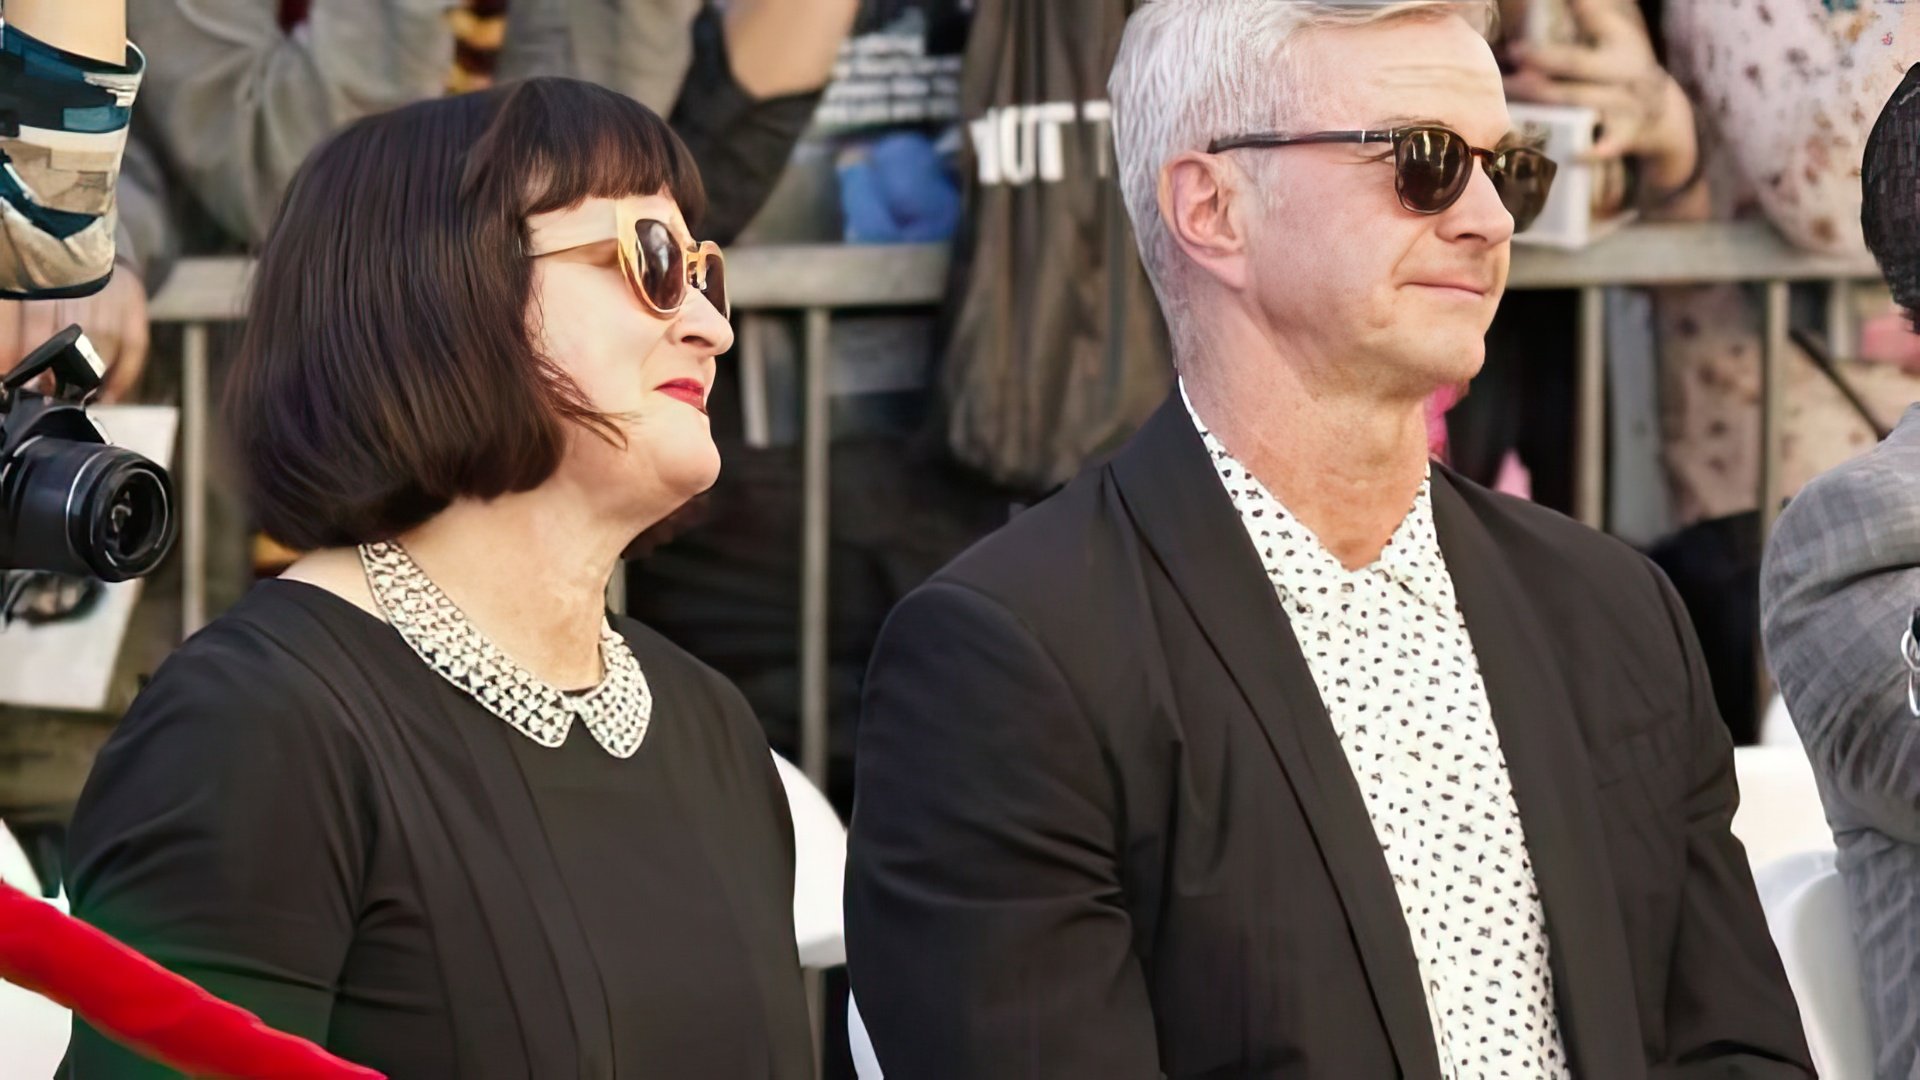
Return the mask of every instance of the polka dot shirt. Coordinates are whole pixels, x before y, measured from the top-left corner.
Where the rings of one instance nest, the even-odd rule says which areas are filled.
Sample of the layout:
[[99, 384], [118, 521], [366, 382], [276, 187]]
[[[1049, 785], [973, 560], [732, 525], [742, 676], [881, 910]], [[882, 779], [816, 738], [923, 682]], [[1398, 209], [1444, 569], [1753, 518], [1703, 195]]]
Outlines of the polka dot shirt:
[[1423, 483], [1411, 511], [1374, 564], [1349, 572], [1230, 454], [1193, 414], [1214, 466], [1243, 521], [1296, 635], [1356, 781], [1394, 883], [1423, 981], [1442, 1074], [1451, 1080], [1569, 1077], [1554, 1001], [1544, 916], [1510, 780], [1475, 655], [1433, 525], [1430, 480]]

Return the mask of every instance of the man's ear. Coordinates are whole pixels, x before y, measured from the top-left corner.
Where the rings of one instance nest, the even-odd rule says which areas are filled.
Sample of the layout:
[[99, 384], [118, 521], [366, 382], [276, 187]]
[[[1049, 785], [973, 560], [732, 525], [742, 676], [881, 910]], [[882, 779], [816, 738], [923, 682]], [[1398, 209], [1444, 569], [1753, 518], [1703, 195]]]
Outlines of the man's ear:
[[1246, 175], [1220, 156], [1186, 151], [1167, 162], [1161, 171], [1158, 195], [1160, 213], [1175, 244], [1199, 268], [1228, 288], [1238, 290], [1246, 286], [1248, 192], [1244, 186]]

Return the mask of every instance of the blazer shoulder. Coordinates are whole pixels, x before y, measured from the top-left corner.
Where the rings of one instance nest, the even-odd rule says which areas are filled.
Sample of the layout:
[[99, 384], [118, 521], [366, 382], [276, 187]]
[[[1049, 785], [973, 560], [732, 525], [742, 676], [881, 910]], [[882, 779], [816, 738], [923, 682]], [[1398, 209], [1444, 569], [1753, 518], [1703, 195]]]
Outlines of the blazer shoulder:
[[1523, 498], [1492, 490], [1465, 478], [1450, 470], [1443, 470], [1436, 466], [1436, 470], [1471, 508], [1476, 516], [1490, 524], [1507, 526], [1554, 545], [1571, 544], [1584, 551], [1598, 553], [1603, 557], [1633, 556], [1639, 554], [1631, 546], [1606, 533], [1578, 521], [1561, 512]]
[[1913, 587], [1920, 578], [1920, 448], [1886, 444], [1813, 479], [1786, 506], [1766, 547], [1760, 578], [1761, 626], [1768, 660], [1799, 723], [1837, 713], [1869, 687], [1879, 687], [1885, 700], [1872, 715], [1896, 715], [1905, 707], [1885, 661], [1912, 612]]
[[1624, 541], [1531, 501], [1484, 488], [1448, 471], [1447, 480], [1511, 566], [1530, 584], [1557, 595], [1578, 591], [1587, 600], [1609, 605], [1628, 595], [1665, 604], [1659, 594], [1664, 575], [1650, 558]]
[[1058, 492], [1016, 515], [1010, 522], [979, 541], [930, 578], [928, 584], [955, 585], [982, 595], [1034, 627], [1045, 626], [1048, 612], [1084, 609], [1108, 572], [1120, 535], [1118, 510], [1104, 469], [1093, 469], [1083, 474]]
[[1817, 507], [1838, 501], [1853, 504], [1874, 503], [1888, 508], [1920, 505], [1920, 444], [1895, 443], [1890, 440], [1817, 476], [1807, 483], [1788, 505]]
[[1920, 562], [1920, 446], [1885, 444], [1813, 478], [1783, 509], [1769, 543], [1767, 563], [1770, 574], [1777, 563], [1793, 562], [1796, 574], [1830, 572], [1844, 576], [1870, 566]]

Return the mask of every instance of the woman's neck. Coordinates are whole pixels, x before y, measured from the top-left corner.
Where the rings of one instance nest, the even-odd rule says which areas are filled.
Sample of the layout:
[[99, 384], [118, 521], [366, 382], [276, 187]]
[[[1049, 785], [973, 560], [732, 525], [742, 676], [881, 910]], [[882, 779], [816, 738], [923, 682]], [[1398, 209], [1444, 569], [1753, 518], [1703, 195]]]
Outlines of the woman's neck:
[[502, 497], [489, 502], [461, 501], [398, 539], [415, 562], [486, 637], [528, 671], [556, 688], [573, 689], [594, 686], [602, 677], [600, 638], [605, 616], [605, 588], [631, 536], [582, 512], [578, 504], [547, 498], [537, 491]]

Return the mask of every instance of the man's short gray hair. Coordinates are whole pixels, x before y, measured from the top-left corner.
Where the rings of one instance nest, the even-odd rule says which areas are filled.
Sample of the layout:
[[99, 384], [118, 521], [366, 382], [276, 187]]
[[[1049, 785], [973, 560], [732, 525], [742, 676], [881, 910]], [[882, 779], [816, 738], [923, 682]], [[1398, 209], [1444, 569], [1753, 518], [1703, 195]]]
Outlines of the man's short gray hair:
[[1179, 153], [1204, 149], [1213, 138], [1283, 128], [1303, 113], [1310, 89], [1293, 81], [1289, 52], [1294, 36], [1306, 29], [1360, 25], [1410, 16], [1460, 14], [1484, 32], [1490, 31], [1496, 11], [1492, 0], [1146, 0], [1128, 20], [1108, 84], [1119, 182], [1148, 273], [1159, 296], [1177, 345], [1182, 339], [1184, 314], [1180, 288], [1174, 284], [1177, 251], [1159, 211], [1157, 192], [1162, 165]]

